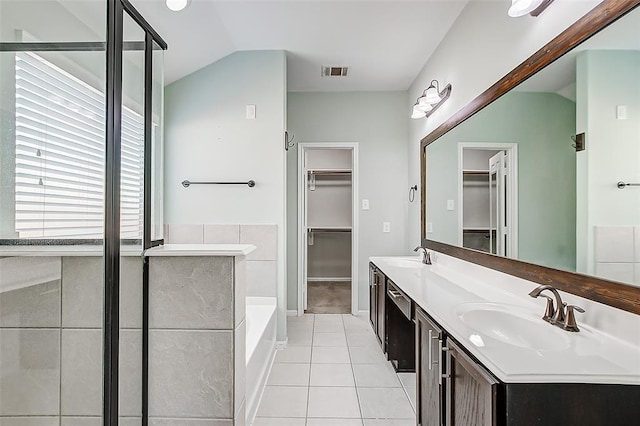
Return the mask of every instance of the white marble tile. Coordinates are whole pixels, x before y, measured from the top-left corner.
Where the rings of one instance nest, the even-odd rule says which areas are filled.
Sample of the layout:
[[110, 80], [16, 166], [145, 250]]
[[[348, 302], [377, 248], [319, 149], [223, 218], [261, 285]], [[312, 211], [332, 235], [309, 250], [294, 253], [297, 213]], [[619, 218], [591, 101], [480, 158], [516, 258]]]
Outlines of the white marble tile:
[[337, 347], [342, 346], [347, 346], [346, 338], [344, 332], [340, 333], [314, 333], [313, 340], [313, 346], [333, 346]]
[[277, 258], [277, 225], [240, 225], [240, 244], [252, 244], [256, 246], [256, 250], [247, 256], [247, 260], [265, 260], [275, 261]]
[[246, 261], [245, 257], [234, 257], [234, 276], [233, 280], [234, 292], [234, 326], [237, 327], [241, 322], [245, 320], [246, 314], [246, 292], [247, 290]]
[[351, 362], [348, 349], [346, 346], [336, 347], [314, 346], [312, 353], [312, 363], [327, 364], [350, 364]]
[[143, 264], [142, 258], [133, 256], [127, 256], [120, 259], [121, 270], [120, 275], [120, 328], [142, 328], [142, 310]]
[[157, 418], [149, 417], [149, 426], [234, 426], [232, 420], [216, 419], [201, 419], [179, 418]]
[[289, 346], [285, 349], [277, 350], [274, 363], [311, 363], [311, 346]]
[[344, 326], [342, 322], [332, 321], [321, 321], [314, 324], [314, 332], [318, 333], [319, 332], [344, 332]]
[[333, 419], [311, 418], [307, 418], [307, 426], [362, 426], [363, 424], [361, 419]]
[[142, 383], [142, 330], [120, 330], [120, 343], [119, 352], [120, 356], [119, 369], [119, 415], [125, 417], [129, 416], [133, 417], [141, 415]]
[[150, 257], [150, 328], [159, 329], [226, 329], [230, 331], [233, 327], [232, 283], [233, 277], [234, 257], [201, 257]]
[[390, 364], [355, 364], [353, 367], [357, 387], [379, 387], [398, 388], [402, 386], [393, 368]]
[[102, 349], [103, 337], [103, 331], [98, 329], [83, 330], [79, 329], [64, 329], [62, 333], [61, 368], [61, 414], [67, 416], [100, 416], [102, 412], [102, 375], [103, 353]]
[[381, 349], [378, 344], [378, 347], [362, 346], [350, 346], [349, 349], [352, 364], [386, 364], [387, 360]]
[[303, 364], [289, 363], [287, 364], [273, 364], [271, 371], [267, 380], [267, 386], [309, 386], [309, 380], [310, 364]]
[[310, 386], [319, 386], [330, 387], [334, 386], [339, 387], [355, 387], [353, 370], [351, 364], [312, 364], [311, 367]]
[[0, 329], [0, 396], [0, 416], [25, 415], [58, 415], [59, 405], [60, 367], [60, 331], [56, 329]]
[[[246, 322], [242, 321], [236, 328], [234, 332], [234, 345], [233, 349], [234, 363], [234, 381], [233, 385], [234, 389], [234, 413], [237, 413], [240, 409], [244, 402], [246, 390]], [[244, 418], [244, 412], [242, 417]]]
[[166, 243], [177, 244], [203, 244], [204, 238], [204, 225], [200, 224], [169, 224], [167, 234], [165, 234], [166, 238]]
[[321, 418], [361, 418], [360, 410], [358, 404], [358, 399], [355, 388], [351, 387], [309, 387], [309, 394], [308, 417]]
[[210, 225], [204, 224], [204, 244], [240, 244], [240, 229], [239, 225]]
[[59, 416], [45, 417], [34, 417], [30, 416], [28, 417], [4, 417], [0, 418], [0, 425], [3, 426], [59, 426]]
[[303, 418], [276, 418], [260, 417], [256, 417], [252, 425], [255, 426], [305, 426], [306, 420]]
[[596, 275], [599, 277], [610, 280], [617, 281], [629, 284], [634, 284], [634, 263], [596, 263]]
[[277, 297], [277, 263], [274, 261], [253, 261], [248, 259], [246, 263], [247, 289], [247, 296], [254, 297]]
[[199, 331], [149, 330], [149, 415], [153, 417], [196, 417], [231, 418], [233, 414], [233, 357], [232, 353], [233, 335], [232, 331]]
[[0, 327], [4, 328], [11, 327], [30, 327], [47, 328], [60, 326], [60, 306], [61, 302], [60, 289], [60, 280], [49, 282], [0, 293]]
[[409, 398], [411, 404], [415, 412], [416, 406], [417, 382], [416, 373], [396, 373], [401, 383], [403, 388], [407, 394]]
[[99, 257], [62, 257], [62, 326], [80, 328], [102, 328], [103, 324], [104, 286], [104, 274], [103, 259]]
[[266, 386], [257, 413], [256, 417], [271, 417], [294, 418], [305, 418], [307, 410], [308, 392], [302, 391], [300, 387], [272, 386]]
[[358, 388], [358, 394], [363, 418], [370, 418], [374, 419], [378, 418], [389, 419], [415, 419], [415, 414], [407, 396], [402, 388]]
[[628, 262], [633, 262], [634, 252], [634, 227], [595, 227], [595, 262], [613, 262], [617, 263]]

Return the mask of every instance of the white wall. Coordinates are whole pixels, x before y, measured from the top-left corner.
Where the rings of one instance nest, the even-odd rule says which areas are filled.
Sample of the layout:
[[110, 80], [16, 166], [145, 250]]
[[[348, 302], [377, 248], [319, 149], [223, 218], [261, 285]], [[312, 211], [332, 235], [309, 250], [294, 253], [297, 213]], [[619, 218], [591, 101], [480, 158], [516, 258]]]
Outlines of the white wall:
[[[556, 0], [537, 18], [530, 17], [510, 18], [507, 14], [510, 1], [492, 1], [472, 0], [461, 13], [449, 32], [428, 61], [409, 89], [405, 115], [409, 116], [416, 99], [429, 84], [432, 79], [438, 79], [441, 84], [452, 83], [452, 95], [442, 107], [427, 119], [411, 120], [409, 135], [409, 182], [419, 182], [420, 171], [419, 150], [420, 140], [545, 44], [598, 4], [600, 0]], [[416, 202], [409, 207], [409, 246], [420, 241], [420, 203]]]
[[[278, 340], [284, 340], [286, 334], [285, 241], [286, 170], [283, 140], [286, 118], [286, 54], [282, 51], [245, 51], [232, 54], [166, 87], [165, 108], [165, 224], [277, 224], [277, 274], [279, 319]], [[254, 179], [257, 186], [195, 186], [185, 189], [179, 183], [186, 179], [197, 181], [244, 181]], [[246, 119], [246, 104], [256, 104], [256, 120]]]
[[[408, 182], [406, 170], [407, 158], [407, 137], [406, 92], [399, 92], [294, 93], [288, 94], [288, 132], [295, 135], [295, 142], [357, 142], [359, 146], [359, 199], [370, 199], [370, 211], [359, 210], [359, 259], [358, 263], [359, 283], [359, 310], [368, 310], [368, 260], [370, 256], [408, 254], [406, 235], [409, 185], [417, 184], [417, 180]], [[288, 152], [288, 239], [288, 309], [297, 309], [297, 145]], [[391, 233], [382, 233], [382, 224], [386, 221], [391, 222]]]

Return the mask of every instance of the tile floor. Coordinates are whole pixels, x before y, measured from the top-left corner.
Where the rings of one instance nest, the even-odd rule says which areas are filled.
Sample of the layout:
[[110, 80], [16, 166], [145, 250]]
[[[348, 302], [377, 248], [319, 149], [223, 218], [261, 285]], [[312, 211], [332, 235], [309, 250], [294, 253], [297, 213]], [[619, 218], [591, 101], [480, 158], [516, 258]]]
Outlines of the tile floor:
[[301, 317], [288, 317], [288, 348], [278, 351], [253, 425], [258, 426], [318, 426], [322, 425], [351, 426], [415, 426], [415, 374], [397, 374], [385, 358], [366, 317], [334, 314], [309, 314]]

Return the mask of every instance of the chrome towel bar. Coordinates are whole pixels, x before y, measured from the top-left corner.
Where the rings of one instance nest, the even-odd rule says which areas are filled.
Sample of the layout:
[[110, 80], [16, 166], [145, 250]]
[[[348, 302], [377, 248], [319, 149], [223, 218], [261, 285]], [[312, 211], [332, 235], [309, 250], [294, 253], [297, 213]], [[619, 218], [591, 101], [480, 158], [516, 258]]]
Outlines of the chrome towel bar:
[[623, 189], [628, 186], [640, 186], [640, 183], [626, 183], [622, 181], [619, 181], [617, 184], [618, 189]]
[[246, 185], [251, 188], [255, 186], [256, 184], [255, 180], [250, 180], [246, 182], [194, 182], [187, 180], [185, 180], [181, 182], [181, 183], [183, 187], [187, 188], [192, 185]]

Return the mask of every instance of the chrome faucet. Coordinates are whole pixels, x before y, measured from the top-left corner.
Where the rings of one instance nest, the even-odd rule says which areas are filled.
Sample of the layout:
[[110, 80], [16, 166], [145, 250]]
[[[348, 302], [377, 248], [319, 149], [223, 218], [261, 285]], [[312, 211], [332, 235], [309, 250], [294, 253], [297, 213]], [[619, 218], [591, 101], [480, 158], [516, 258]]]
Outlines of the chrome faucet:
[[421, 246], [419, 246], [413, 249], [414, 252], [419, 252], [417, 251], [422, 250], [423, 252], [422, 263], [427, 265], [431, 265], [432, 263], [431, 261], [430, 254], [427, 250], [427, 249]]
[[[578, 332], [579, 330], [575, 319], [574, 310], [582, 313], [586, 312], [581, 308], [574, 305], [568, 305], [564, 302], [563, 302], [559, 293], [555, 288], [549, 285], [541, 285], [529, 293], [529, 296], [536, 298], [540, 296], [545, 297], [547, 301], [545, 312], [542, 319], [567, 331]], [[547, 289], [552, 292], [555, 298], [555, 307], [554, 304], [554, 299], [548, 296], [540, 294]]]

